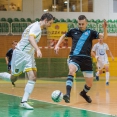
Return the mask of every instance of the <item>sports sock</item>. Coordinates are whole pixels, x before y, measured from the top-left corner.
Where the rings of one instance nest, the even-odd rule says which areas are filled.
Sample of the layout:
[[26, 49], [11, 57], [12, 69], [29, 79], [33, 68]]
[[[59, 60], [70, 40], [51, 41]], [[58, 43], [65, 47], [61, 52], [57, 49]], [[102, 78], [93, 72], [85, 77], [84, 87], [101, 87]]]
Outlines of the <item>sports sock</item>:
[[106, 72], [106, 82], [109, 82], [109, 78], [110, 76], [109, 72]]
[[71, 89], [73, 84], [73, 77], [75, 76], [69, 75], [68, 75], [66, 83], [66, 94], [70, 96]]
[[25, 91], [22, 99], [22, 102], [27, 102], [28, 99], [33, 90], [35, 85], [35, 81], [28, 80], [28, 81], [25, 87]]
[[85, 96], [86, 94], [90, 89], [90, 86], [89, 88], [85, 83], [84, 88], [82, 92]]
[[96, 76], [99, 76], [99, 71], [97, 71]]
[[6, 72], [2, 72], [4, 73], [0, 73], [0, 78], [3, 80], [7, 81], [11, 81], [11, 74], [10, 74]]

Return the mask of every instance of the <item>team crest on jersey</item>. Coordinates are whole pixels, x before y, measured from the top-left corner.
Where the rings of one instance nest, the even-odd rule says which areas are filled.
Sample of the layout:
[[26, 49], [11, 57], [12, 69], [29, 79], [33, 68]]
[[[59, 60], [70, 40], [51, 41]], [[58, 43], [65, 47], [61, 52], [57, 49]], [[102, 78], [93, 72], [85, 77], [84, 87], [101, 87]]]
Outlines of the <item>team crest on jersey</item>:
[[88, 32], [85, 32], [85, 35], [88, 35]]
[[19, 71], [19, 69], [15, 69], [15, 72], [18, 73]]

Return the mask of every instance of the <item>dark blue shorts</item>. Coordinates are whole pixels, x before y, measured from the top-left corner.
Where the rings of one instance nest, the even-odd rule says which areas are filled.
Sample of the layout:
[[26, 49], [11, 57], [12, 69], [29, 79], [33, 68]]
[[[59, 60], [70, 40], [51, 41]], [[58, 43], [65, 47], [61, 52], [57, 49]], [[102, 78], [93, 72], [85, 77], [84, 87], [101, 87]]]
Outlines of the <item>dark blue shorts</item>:
[[75, 64], [78, 68], [79, 70], [79, 67], [81, 71], [93, 71], [92, 63], [92, 59], [90, 57], [84, 56], [71, 56], [69, 59], [69, 63], [71, 63]]

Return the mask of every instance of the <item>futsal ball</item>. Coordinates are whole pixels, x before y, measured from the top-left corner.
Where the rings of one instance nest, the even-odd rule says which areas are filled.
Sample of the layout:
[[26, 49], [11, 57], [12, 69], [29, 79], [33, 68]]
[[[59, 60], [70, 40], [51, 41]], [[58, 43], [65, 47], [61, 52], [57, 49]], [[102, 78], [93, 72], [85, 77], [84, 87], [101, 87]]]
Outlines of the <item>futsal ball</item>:
[[59, 90], [56, 90], [52, 92], [51, 97], [54, 102], [58, 102], [62, 101], [63, 97], [63, 93]]

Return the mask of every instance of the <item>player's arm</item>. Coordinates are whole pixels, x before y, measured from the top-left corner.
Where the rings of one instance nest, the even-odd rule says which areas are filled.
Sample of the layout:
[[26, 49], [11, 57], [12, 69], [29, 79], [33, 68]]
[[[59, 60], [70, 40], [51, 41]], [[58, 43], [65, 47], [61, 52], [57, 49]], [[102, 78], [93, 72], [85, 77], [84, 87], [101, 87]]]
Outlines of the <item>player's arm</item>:
[[113, 61], [114, 59], [114, 58], [110, 50], [107, 50], [108, 53], [111, 57]]
[[[104, 39], [107, 39], [107, 35], [108, 37], [107, 32], [107, 23], [105, 19], [103, 25], [104, 35]], [[100, 34], [99, 35], [100, 37]]]
[[95, 51], [91, 51], [91, 56], [94, 57], [96, 56]]
[[91, 56], [96, 58], [97, 61], [99, 57], [96, 55], [96, 44], [95, 44], [92, 49], [91, 52]]
[[59, 48], [59, 46], [61, 43], [65, 38], [65, 34], [63, 34], [60, 38], [57, 44], [56, 45], [54, 51], [55, 49], [56, 54], [58, 54]]
[[5, 59], [7, 66], [8, 64], [8, 57], [6, 55]]
[[96, 58], [97, 61], [99, 57], [96, 55], [95, 51], [92, 50], [91, 52], [91, 56]]
[[29, 40], [30, 44], [34, 47], [37, 53], [37, 57], [40, 57], [41, 59], [42, 55], [42, 54], [35, 40], [34, 36], [29, 36]]
[[8, 59], [10, 55], [10, 50], [8, 50], [8, 53], [7, 51], [5, 59], [7, 66], [9, 62]]

